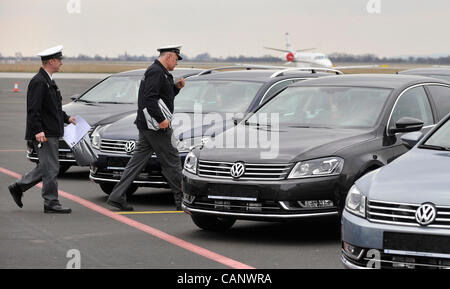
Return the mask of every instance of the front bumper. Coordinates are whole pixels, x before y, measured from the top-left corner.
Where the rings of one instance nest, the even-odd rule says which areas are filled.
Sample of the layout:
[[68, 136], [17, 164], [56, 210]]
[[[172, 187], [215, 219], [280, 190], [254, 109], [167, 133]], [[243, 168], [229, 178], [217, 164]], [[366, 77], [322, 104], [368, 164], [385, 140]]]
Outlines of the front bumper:
[[[422, 227], [414, 227], [397, 225], [393, 225], [370, 222], [366, 219], [354, 215], [344, 210], [341, 221], [342, 245], [342, 255], [341, 259], [345, 267], [354, 269], [377, 268], [412, 268], [417, 269], [440, 268], [450, 269], [450, 253], [434, 252], [420, 252], [420, 250], [411, 250], [386, 248], [385, 234], [400, 234], [405, 237], [403, 240], [410, 248], [408, 236], [432, 236], [447, 237], [450, 241], [450, 230]], [[356, 247], [357, 251], [362, 250], [360, 254], [351, 255], [345, 250], [346, 244]], [[441, 248], [445, 251], [450, 252], [450, 242], [447, 242], [447, 248]]]
[[[96, 183], [115, 183], [119, 182], [125, 168], [132, 155], [131, 154], [115, 153], [107, 153], [95, 150], [98, 156], [97, 162], [91, 165], [89, 178]], [[132, 183], [138, 186], [155, 187], [169, 187], [167, 182], [161, 172], [161, 166], [154, 153], [143, 170]], [[181, 164], [183, 164], [187, 153], [180, 153]]]
[[[317, 178], [268, 181], [221, 179], [200, 177], [184, 170], [183, 175], [182, 189], [184, 194], [183, 203], [183, 210], [189, 214], [208, 214], [239, 219], [272, 221], [276, 221], [323, 216], [338, 215], [338, 204], [341, 197], [339, 182], [339, 176], [333, 176]], [[312, 207], [305, 205], [304, 201], [320, 201], [323, 206]], [[328, 201], [325, 206], [323, 201]]]
[[[59, 151], [58, 158], [60, 166], [72, 166], [77, 165], [77, 163], [72, 152], [72, 151], [63, 139], [59, 139]], [[37, 163], [38, 162], [38, 158], [37, 153], [34, 148], [31, 141], [27, 141], [27, 154], [26, 156], [29, 161]]]

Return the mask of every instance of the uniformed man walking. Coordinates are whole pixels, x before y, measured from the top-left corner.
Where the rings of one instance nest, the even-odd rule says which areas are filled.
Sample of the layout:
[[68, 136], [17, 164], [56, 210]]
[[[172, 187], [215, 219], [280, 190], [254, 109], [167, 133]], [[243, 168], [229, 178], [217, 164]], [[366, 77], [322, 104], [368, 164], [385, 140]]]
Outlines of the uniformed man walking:
[[[182, 193], [181, 188], [181, 164], [178, 151], [172, 144], [172, 136], [173, 132], [169, 120], [165, 118], [158, 104], [159, 99], [163, 100], [170, 112], [173, 113], [174, 107], [174, 99], [180, 89], [184, 87], [185, 82], [182, 77], [175, 84], [172, 76], [168, 71], [173, 71], [178, 61], [182, 59], [180, 55], [180, 50], [181, 46], [167, 46], [157, 49], [160, 53], [159, 57], [146, 71], [139, 90], [137, 116], [135, 123], [139, 131], [139, 138], [136, 149], [132, 157], [128, 163], [118, 184], [117, 183], [106, 202], [110, 205], [124, 211], [134, 210], [127, 204], [126, 195], [126, 191], [134, 180], [141, 172], [154, 151], [161, 165], [163, 174], [171, 188], [177, 210], [181, 210]], [[153, 117], [159, 124], [159, 130], [152, 130], [148, 128], [147, 122], [143, 110], [146, 108], [151, 117]]]
[[20, 208], [23, 206], [22, 199], [24, 192], [38, 183], [43, 181], [42, 196], [44, 199], [44, 213], [71, 213], [71, 209], [62, 207], [58, 199], [58, 185], [56, 180], [59, 170], [58, 152], [59, 146], [59, 138], [64, 134], [64, 123], [71, 123], [75, 124], [75, 118], [67, 115], [62, 109], [62, 99], [60, 91], [52, 77], [53, 73], [58, 72], [62, 64], [62, 52], [63, 46], [60, 45], [44, 50], [37, 55], [41, 57], [42, 62], [42, 66], [39, 71], [31, 80], [28, 86], [27, 95], [27, 119], [25, 139], [33, 142], [34, 147], [37, 152], [39, 162], [33, 170], [26, 174], [19, 180], [8, 187], [13, 199]]

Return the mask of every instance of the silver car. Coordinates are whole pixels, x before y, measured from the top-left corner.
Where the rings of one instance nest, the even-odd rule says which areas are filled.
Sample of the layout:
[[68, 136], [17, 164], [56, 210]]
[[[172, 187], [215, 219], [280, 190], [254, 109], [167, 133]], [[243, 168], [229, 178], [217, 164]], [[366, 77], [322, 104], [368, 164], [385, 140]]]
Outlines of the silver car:
[[347, 195], [346, 204], [341, 223], [342, 227], [342, 263], [349, 268], [409, 268], [414, 269], [437, 268], [450, 268], [450, 113], [431, 131], [425, 137], [419, 132], [408, 133], [401, 137], [405, 145], [410, 147], [414, 146], [411, 150], [388, 165], [370, 173], [357, 180]]

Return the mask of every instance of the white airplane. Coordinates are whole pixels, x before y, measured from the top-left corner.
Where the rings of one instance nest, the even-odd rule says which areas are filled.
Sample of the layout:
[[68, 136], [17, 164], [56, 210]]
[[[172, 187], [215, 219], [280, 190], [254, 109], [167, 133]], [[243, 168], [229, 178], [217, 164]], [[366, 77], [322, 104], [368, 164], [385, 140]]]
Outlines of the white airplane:
[[317, 66], [329, 68], [334, 67], [331, 61], [325, 54], [321, 53], [307, 53], [303, 51], [314, 50], [315, 48], [302, 49], [298, 50], [292, 49], [289, 39], [289, 33], [286, 33], [286, 49], [282, 49], [267, 47], [263, 48], [267, 49], [286, 53], [285, 58], [287, 62], [285, 64], [295, 63], [298, 67], [309, 66]]
[[286, 33], [286, 49], [282, 49], [267, 47], [263, 48], [267, 49], [286, 53], [285, 57], [286, 63], [284, 64], [289, 64], [294, 63], [298, 67], [309, 67], [311, 66], [316, 67], [320, 67], [340, 69], [361, 68], [378, 67], [378, 65], [351, 66], [339, 67], [334, 66], [332, 62], [326, 54], [320, 53], [307, 53], [303, 51], [314, 50], [315, 48], [302, 49], [298, 50], [292, 49], [289, 39], [289, 33]]

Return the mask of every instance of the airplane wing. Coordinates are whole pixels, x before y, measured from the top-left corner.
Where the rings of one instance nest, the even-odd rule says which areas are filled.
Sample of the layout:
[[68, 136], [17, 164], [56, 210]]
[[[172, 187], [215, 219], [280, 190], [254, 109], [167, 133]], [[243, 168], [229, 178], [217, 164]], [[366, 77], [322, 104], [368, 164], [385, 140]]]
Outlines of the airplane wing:
[[290, 53], [288, 52], [292, 52], [291, 51], [284, 49], [280, 49], [267, 47], [263, 47], [263, 48], [276, 51]]
[[296, 52], [300, 52], [312, 50], [315, 50], [317, 48], [306, 48], [308, 49], [303, 49], [295, 50]]
[[[292, 51], [284, 49], [273, 48], [269, 47], [263, 47], [263, 48], [276, 51], [283, 52], [292, 52]], [[294, 51], [296, 52], [300, 52], [312, 50], [317, 49], [315, 48], [309, 48], [305, 49], [300, 49]]]

